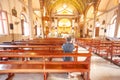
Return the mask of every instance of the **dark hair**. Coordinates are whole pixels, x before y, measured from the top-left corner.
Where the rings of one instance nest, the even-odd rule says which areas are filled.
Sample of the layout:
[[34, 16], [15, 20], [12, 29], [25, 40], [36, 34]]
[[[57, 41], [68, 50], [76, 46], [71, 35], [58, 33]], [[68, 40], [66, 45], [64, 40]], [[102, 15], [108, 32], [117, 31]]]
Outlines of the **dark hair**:
[[71, 37], [67, 37], [66, 39], [69, 43], [71, 41]]

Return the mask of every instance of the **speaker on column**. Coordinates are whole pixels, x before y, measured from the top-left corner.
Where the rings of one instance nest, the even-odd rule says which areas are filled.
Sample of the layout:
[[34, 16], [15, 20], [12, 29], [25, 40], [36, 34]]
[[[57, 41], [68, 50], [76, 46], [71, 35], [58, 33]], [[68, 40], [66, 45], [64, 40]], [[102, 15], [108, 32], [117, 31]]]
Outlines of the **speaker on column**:
[[104, 29], [104, 32], [106, 32], [106, 29]]
[[13, 30], [13, 23], [10, 23], [10, 29]]

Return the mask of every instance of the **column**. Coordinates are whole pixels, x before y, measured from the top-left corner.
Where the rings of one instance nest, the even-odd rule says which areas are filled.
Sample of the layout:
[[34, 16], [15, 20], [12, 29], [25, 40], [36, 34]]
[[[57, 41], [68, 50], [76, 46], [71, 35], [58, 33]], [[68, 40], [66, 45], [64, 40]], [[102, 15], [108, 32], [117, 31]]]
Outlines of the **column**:
[[87, 28], [86, 23], [87, 25], [86, 20], [86, 16], [87, 15], [83, 14], [84, 18], [82, 30], [82, 37], [86, 37], [86, 30]]
[[118, 10], [117, 15], [116, 21], [115, 30], [114, 37], [117, 37], [118, 32], [120, 23], [120, 1], [119, 3], [118, 8], [117, 12]]
[[30, 38], [33, 38], [34, 37], [34, 33], [33, 22], [33, 11], [32, 4], [32, 0], [28, 0], [28, 5], [29, 17], [29, 21], [30, 33]]
[[95, 38], [95, 33], [96, 21], [96, 15], [97, 13], [95, 3], [93, 4], [94, 6], [94, 18], [93, 25], [92, 34], [92, 38]]

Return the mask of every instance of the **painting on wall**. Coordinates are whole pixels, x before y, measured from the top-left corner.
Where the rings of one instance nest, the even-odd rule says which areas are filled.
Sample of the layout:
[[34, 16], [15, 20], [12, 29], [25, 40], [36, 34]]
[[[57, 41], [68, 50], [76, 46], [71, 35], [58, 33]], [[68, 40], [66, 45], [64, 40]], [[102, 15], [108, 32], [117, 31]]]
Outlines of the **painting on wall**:
[[17, 17], [17, 12], [15, 8], [13, 8], [12, 11], [12, 15], [16, 17]]

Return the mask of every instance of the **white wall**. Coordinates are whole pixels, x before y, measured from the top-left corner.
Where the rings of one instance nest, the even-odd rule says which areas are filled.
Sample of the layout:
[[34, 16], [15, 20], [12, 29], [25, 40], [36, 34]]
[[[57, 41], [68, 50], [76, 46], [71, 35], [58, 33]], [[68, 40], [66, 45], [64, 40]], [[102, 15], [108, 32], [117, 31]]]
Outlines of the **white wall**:
[[[103, 36], [107, 33], [104, 33], [104, 29], [107, 29], [108, 25], [111, 24], [111, 20], [116, 14], [116, 10], [118, 9], [117, 5], [116, 7], [114, 7], [106, 11], [100, 15], [95, 18], [100, 20], [98, 20], [100, 24], [99, 29], [100, 27], [99, 33], [99, 37], [105, 37]], [[90, 26], [91, 24], [92, 26], [91, 30], [92, 29], [95, 29], [93, 28], [94, 26], [94, 19], [93, 19], [89, 20], [89, 21], [85, 23], [85, 29], [89, 28]], [[105, 20], [105, 24], [103, 26], [102, 24], [103, 20]], [[90, 31], [89, 35], [93, 35]], [[87, 14], [89, 14], [88, 12]], [[87, 33], [86, 31], [85, 33]], [[88, 24], [89, 24], [89, 25], [88, 26]]]
[[[24, 4], [19, 0], [0, 0], [0, 5], [1, 3], [2, 10], [7, 11], [8, 19], [8, 23], [13, 23], [14, 27], [14, 31], [13, 29], [14, 33], [15, 40], [17, 40], [26, 39], [30, 37], [28, 36], [24, 36], [22, 35], [21, 24], [21, 20], [20, 19], [21, 15], [20, 17], [21, 13], [25, 13], [23, 14], [27, 17], [27, 21], [29, 21], [29, 17], [28, 6]], [[9, 26], [8, 25], [10, 34], [9, 35], [1, 36], [0, 37], [0, 42], [7, 41], [11, 41], [12, 39], [12, 34], [11, 36], [12, 32], [12, 29], [11, 31]], [[14, 7], [15, 7], [15, 8], [17, 12], [17, 17], [13, 16], [11, 12]], [[34, 21], [33, 19], [34, 22], [37, 16], [38, 18], [38, 21], [40, 25], [41, 23], [41, 18], [39, 17], [34, 14], [33, 13], [33, 17]], [[27, 8], [25, 9], [27, 10], [23, 12], [23, 7]], [[16, 24], [15, 23], [16, 21], [20, 23]]]

